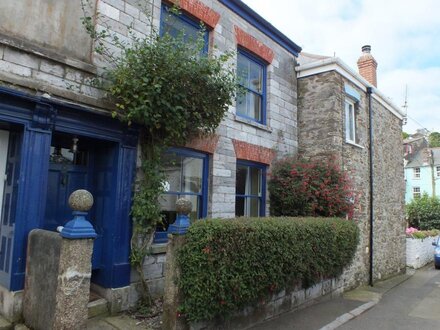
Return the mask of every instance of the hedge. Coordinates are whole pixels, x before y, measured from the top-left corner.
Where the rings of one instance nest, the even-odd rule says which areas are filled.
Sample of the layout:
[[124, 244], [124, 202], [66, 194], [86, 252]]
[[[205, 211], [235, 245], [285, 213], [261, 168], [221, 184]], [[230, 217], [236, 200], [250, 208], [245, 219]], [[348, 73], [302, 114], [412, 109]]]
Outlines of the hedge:
[[428, 194], [424, 193], [420, 198], [416, 198], [406, 205], [406, 213], [408, 220], [410, 226], [418, 228], [422, 230], [440, 229], [440, 199], [436, 196], [429, 196]]
[[181, 268], [181, 277], [179, 283], [183, 296], [183, 303], [180, 307], [180, 311], [189, 321], [208, 320], [218, 317], [224, 317], [247, 306], [260, 302], [283, 289], [289, 289], [299, 284], [306, 288], [323, 279], [337, 277], [350, 262], [355, 252], [359, 235], [357, 226], [353, 222], [335, 218], [289, 218], [242, 218], [226, 220], [218, 220], [214, 219], [196, 222], [189, 228], [184, 245], [178, 253], [178, 262]]

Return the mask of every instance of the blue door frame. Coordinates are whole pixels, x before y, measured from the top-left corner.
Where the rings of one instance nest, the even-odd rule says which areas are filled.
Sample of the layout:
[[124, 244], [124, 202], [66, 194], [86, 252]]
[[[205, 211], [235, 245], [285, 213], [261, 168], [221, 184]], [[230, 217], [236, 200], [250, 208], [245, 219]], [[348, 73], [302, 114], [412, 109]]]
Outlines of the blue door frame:
[[0, 284], [12, 291], [22, 290], [24, 286], [25, 265], [28, 233], [34, 228], [43, 228], [49, 168], [49, 160], [52, 131], [74, 134], [115, 143], [117, 155], [114, 159], [113, 188], [111, 194], [111, 207], [107, 208], [102, 226], [104, 231], [101, 267], [93, 273], [92, 282], [109, 289], [129, 285], [130, 281], [130, 265], [129, 260], [131, 232], [130, 212], [132, 196], [132, 188], [135, 172], [137, 139], [139, 134], [135, 128], [129, 128], [108, 116], [99, 115], [84, 108], [29, 95], [0, 86], [0, 123], [21, 127], [22, 139], [19, 178], [18, 182], [13, 245], [9, 280]]

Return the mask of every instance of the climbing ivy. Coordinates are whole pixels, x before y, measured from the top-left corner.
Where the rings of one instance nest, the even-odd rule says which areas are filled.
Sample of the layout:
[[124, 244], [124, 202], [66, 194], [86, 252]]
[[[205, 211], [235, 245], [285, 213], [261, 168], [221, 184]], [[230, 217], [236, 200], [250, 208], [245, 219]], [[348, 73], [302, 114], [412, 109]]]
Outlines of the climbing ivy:
[[[137, 125], [140, 129], [141, 160], [132, 207], [133, 231], [131, 262], [136, 269], [142, 273], [142, 265], [149, 248], [156, 225], [162, 220], [159, 199], [163, 191], [164, 173], [160, 156], [171, 146], [184, 145], [193, 138], [214, 132], [222, 120], [226, 111], [231, 104], [236, 90], [236, 76], [230, 64], [233, 52], [219, 55], [203, 54], [203, 31], [190, 47], [186, 41], [183, 34], [177, 37], [166, 35], [161, 36], [151, 23], [148, 33], [140, 36], [138, 32], [130, 29], [128, 40], [123, 40], [108, 27], [102, 17], [84, 14], [83, 23], [95, 45], [95, 52], [104, 57], [108, 65], [93, 82], [107, 92], [108, 97], [114, 104], [113, 116], [130, 125]], [[144, 302], [151, 303], [147, 283], [143, 280]], [[151, 17], [148, 11], [143, 8], [146, 17]], [[178, 8], [173, 8], [172, 12], [178, 15]], [[84, 9], [88, 4], [83, 2]], [[101, 27], [98, 31], [97, 25]]]

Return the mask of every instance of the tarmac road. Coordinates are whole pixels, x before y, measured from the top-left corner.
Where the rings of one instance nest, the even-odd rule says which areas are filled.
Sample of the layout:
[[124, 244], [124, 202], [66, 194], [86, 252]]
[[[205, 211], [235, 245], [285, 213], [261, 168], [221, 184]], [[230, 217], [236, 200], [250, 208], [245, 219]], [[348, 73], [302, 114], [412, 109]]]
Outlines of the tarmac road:
[[337, 329], [344, 330], [352, 329], [361, 330], [365, 329], [396, 330], [416, 329], [421, 330], [440, 329], [440, 270], [436, 270], [432, 264], [415, 272], [415, 274], [406, 281], [395, 287], [382, 296], [382, 299], [373, 308], [342, 325]]

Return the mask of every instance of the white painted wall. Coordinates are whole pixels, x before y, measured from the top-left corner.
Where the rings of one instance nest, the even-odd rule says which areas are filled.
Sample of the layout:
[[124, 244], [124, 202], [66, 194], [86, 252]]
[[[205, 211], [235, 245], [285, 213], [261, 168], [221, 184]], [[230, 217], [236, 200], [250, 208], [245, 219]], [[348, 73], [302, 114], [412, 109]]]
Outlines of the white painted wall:
[[432, 246], [432, 242], [438, 238], [436, 237], [428, 237], [424, 239], [420, 239], [406, 238], [406, 244], [407, 266], [416, 269], [420, 268], [429, 263], [433, 261], [434, 250], [434, 246]]

